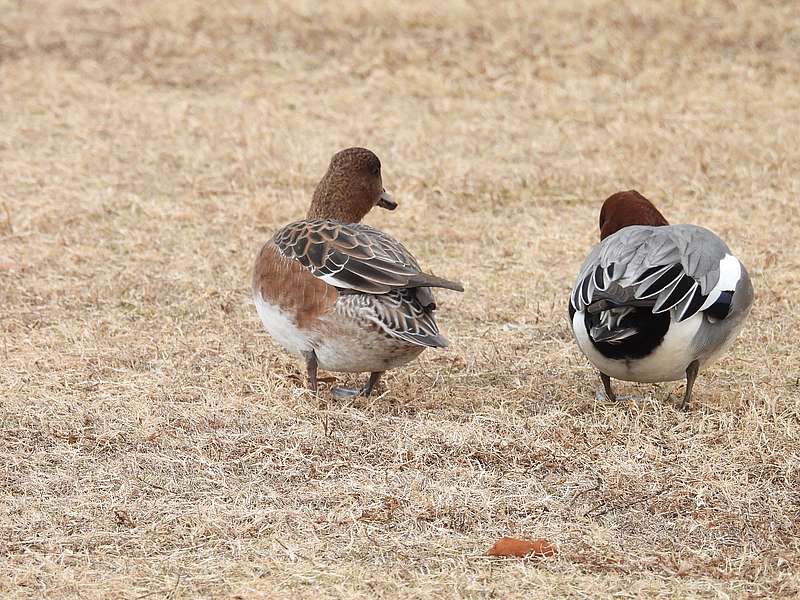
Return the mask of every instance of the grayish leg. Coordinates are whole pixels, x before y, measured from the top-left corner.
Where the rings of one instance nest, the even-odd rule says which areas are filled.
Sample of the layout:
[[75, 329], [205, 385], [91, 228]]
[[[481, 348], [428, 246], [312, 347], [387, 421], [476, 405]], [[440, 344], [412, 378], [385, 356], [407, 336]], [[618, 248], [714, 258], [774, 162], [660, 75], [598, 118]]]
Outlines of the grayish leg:
[[306, 364], [308, 379], [308, 386], [311, 391], [315, 393], [318, 391], [317, 375], [318, 363], [317, 358], [313, 350], [308, 352], [304, 352], [303, 354], [306, 360]]
[[689, 364], [686, 370], [686, 388], [684, 397], [680, 407], [681, 410], [688, 410], [692, 394], [693, 386], [699, 370], [699, 361], [696, 360]]
[[374, 387], [378, 382], [383, 373], [384, 372], [372, 372], [366, 385], [361, 389], [361, 394], [368, 398], [372, 392]]
[[608, 399], [612, 401], [618, 400], [614, 392], [611, 385], [611, 378], [607, 375], [601, 372], [600, 373], [600, 377], [604, 387], [605, 393]]
[[341, 398], [352, 398], [360, 395], [363, 396], [368, 397], [384, 372], [372, 372], [366, 385], [359, 389], [342, 387], [333, 388], [331, 392], [334, 397]]

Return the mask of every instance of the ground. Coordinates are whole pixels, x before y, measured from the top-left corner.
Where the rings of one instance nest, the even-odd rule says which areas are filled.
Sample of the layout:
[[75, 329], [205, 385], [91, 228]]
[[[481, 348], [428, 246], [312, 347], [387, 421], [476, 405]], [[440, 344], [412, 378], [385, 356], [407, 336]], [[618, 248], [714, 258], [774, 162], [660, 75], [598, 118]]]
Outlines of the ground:
[[[515, 4], [460, 0], [402, 3], [253, 2], [0, 0], [0, 421], [0, 592], [5, 597], [479, 598], [782, 597], [800, 593], [800, 351], [797, 347], [800, 238], [800, 8], [796, 2], [630, 2], [574, 0]], [[365, 145], [381, 156], [385, 184], [401, 205], [397, 212], [375, 211], [365, 220], [404, 241], [429, 271], [464, 282], [465, 294], [439, 290], [439, 324], [452, 344], [388, 375], [377, 397], [352, 401], [313, 398], [304, 388], [302, 361], [281, 351], [262, 329], [248, 294], [252, 260], [275, 228], [302, 215], [332, 153], [351, 145]], [[683, 383], [617, 386], [640, 400], [596, 401], [599, 380], [572, 340], [566, 317], [569, 288], [596, 235], [599, 204], [614, 191], [634, 188], [651, 198], [671, 221], [703, 224], [722, 236], [749, 269], [758, 298], [737, 345], [698, 380], [691, 412], [676, 411]], [[491, 559], [485, 551], [503, 535], [549, 538], [560, 552], [547, 559]]]

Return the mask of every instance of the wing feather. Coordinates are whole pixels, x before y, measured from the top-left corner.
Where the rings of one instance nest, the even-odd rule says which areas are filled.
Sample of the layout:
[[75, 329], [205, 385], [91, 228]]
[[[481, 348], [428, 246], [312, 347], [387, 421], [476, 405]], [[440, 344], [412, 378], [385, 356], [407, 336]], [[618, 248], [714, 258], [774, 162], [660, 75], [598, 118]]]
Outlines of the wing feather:
[[459, 285], [443, 279], [429, 278], [421, 270], [414, 256], [398, 241], [379, 230], [363, 224], [347, 224], [329, 220], [304, 220], [289, 224], [277, 232], [274, 237], [275, 244], [282, 255], [298, 261], [315, 276], [338, 288], [372, 294], [385, 294], [393, 290], [423, 285], [459, 289]]
[[[675, 319], [682, 321], [707, 308], [715, 302], [721, 292], [717, 287], [728, 283], [721, 281], [723, 260], [734, 260], [724, 242], [706, 228], [689, 225], [677, 225], [664, 227], [630, 226], [607, 238], [592, 251], [583, 266], [571, 294], [571, 305], [576, 310], [584, 310], [588, 305], [603, 299], [614, 305], [650, 305], [653, 314], [672, 310]], [[725, 272], [736, 276], [735, 268], [731, 265]]]

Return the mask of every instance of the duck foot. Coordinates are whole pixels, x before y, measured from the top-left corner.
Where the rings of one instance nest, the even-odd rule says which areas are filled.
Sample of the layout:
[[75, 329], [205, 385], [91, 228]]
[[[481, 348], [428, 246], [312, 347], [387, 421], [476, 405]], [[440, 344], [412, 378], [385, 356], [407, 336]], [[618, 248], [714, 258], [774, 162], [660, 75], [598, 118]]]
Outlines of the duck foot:
[[600, 372], [600, 376], [603, 386], [603, 390], [597, 389], [595, 396], [596, 400], [600, 402], [608, 400], [609, 401], [616, 401], [617, 399], [616, 395], [613, 390], [611, 384], [611, 378], [604, 373]]
[[339, 387], [331, 388], [331, 393], [335, 398], [344, 399], [349, 398], [353, 398], [359, 396], [362, 392], [362, 388]]
[[340, 387], [332, 388], [331, 393], [334, 397], [342, 399], [360, 396], [369, 397], [383, 372], [372, 372], [368, 381], [364, 386], [359, 389], [354, 388]]
[[604, 402], [608, 401], [617, 402], [625, 401], [640, 402], [644, 401], [643, 397], [630, 395], [620, 396], [616, 395], [613, 390], [611, 384], [611, 378], [603, 373], [600, 373], [600, 377], [603, 384], [603, 389], [597, 388], [595, 395], [596, 402]]
[[595, 391], [595, 401], [598, 402], [605, 402], [610, 401], [610, 399], [603, 388], [597, 388]]
[[630, 395], [614, 395], [613, 399], [608, 397], [604, 389], [598, 387], [595, 391], [595, 400], [598, 402], [607, 402], [611, 401], [616, 402], [642, 402], [646, 399], [640, 396]]

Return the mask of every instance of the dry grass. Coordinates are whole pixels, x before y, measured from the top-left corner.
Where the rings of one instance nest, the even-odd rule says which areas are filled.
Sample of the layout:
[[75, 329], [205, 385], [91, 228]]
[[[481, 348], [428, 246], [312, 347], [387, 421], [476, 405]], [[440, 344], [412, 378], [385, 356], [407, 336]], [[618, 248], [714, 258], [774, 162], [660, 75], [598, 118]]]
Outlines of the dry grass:
[[[796, 2], [663, 2], [646, 10], [612, 1], [537, 2], [535, 6], [452, 0], [387, 7], [350, 1], [335, 9], [307, 0], [275, 3], [133, 2], [45, 0], [0, 1], [0, 252], [20, 263], [16, 271], [0, 272], [0, 591], [3, 596], [214, 597], [400, 598], [663, 597], [776, 597], [800, 591], [800, 396], [798, 332], [800, 197], [800, 10]], [[402, 238], [435, 273], [463, 278], [467, 294], [440, 293], [441, 326], [453, 345], [390, 375], [381, 397], [319, 408], [303, 389], [299, 361], [282, 354], [262, 330], [248, 297], [249, 270], [256, 250], [275, 227], [302, 214], [331, 153], [348, 145], [367, 145], [383, 158], [385, 183], [401, 203], [400, 211], [369, 215], [368, 221]], [[600, 200], [614, 191], [634, 187], [653, 198], [673, 221], [705, 224], [725, 237], [751, 270], [758, 296], [749, 326], [732, 352], [698, 381], [694, 412], [675, 411], [680, 384], [621, 386], [645, 399], [616, 405], [593, 400], [598, 380], [571, 340], [565, 317], [568, 289], [595, 232]], [[559, 556], [542, 561], [497, 561], [481, 556], [500, 535], [548, 537], [561, 547]]]

